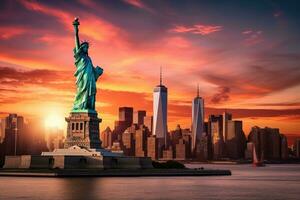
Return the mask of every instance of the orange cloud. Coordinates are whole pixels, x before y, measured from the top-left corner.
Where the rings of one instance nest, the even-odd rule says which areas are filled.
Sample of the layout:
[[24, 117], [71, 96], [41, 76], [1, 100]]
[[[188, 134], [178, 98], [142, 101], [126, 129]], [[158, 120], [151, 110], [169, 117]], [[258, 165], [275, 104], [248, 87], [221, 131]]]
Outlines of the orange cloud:
[[75, 18], [73, 17], [61, 10], [48, 7], [36, 2], [32, 1], [20, 1], [27, 9], [35, 11], [40, 12], [57, 17], [61, 22], [66, 23], [70, 22], [71, 21]]
[[184, 26], [175, 26], [175, 28], [171, 29], [170, 32], [179, 33], [190, 33], [204, 35], [208, 35], [217, 32], [221, 31], [224, 28], [221, 26], [209, 25], [197, 24], [190, 27]]
[[[81, 20], [84, 24], [84, 28], [79, 30], [81, 31], [79, 32], [98, 41], [114, 42], [114, 39], [118, 39], [118, 37], [125, 35], [125, 32], [120, 30], [119, 28], [111, 24], [100, 18], [88, 13], [89, 12], [80, 11], [76, 14], [84, 16]], [[57, 8], [52, 8], [48, 6], [44, 5], [40, 3], [27, 1], [21, 1], [22, 3], [27, 9], [43, 13], [52, 16], [56, 17], [62, 24], [64, 24], [66, 29], [70, 31], [73, 29], [72, 22], [75, 16], [72, 12], [68, 12], [64, 10], [61, 10]]]

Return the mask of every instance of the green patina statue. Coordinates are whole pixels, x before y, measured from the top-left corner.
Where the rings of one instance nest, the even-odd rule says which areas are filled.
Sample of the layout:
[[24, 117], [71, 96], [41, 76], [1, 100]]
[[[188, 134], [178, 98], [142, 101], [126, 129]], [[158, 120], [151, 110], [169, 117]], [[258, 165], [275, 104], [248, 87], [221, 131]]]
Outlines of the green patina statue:
[[84, 42], [80, 43], [79, 38], [79, 28], [78, 30], [79, 23], [79, 19], [75, 17], [73, 24], [75, 32], [75, 42], [74, 55], [75, 59], [76, 71], [74, 75], [76, 78], [76, 82], [77, 90], [72, 111], [73, 112], [95, 112], [96, 90], [96, 82], [103, 72], [103, 69], [98, 66], [96, 67], [93, 66], [92, 61], [88, 54], [89, 42]]

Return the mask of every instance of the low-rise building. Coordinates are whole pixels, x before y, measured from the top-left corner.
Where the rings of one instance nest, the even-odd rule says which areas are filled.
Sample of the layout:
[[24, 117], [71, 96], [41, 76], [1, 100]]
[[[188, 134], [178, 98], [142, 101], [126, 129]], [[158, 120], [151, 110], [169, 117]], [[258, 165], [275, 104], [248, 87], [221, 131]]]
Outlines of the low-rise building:
[[158, 158], [158, 141], [156, 137], [157, 136], [152, 135], [148, 137], [147, 140], [147, 156], [152, 158], [153, 160], [157, 160]]
[[294, 144], [294, 150], [296, 158], [300, 158], [300, 138], [296, 138], [298, 139], [295, 139]]

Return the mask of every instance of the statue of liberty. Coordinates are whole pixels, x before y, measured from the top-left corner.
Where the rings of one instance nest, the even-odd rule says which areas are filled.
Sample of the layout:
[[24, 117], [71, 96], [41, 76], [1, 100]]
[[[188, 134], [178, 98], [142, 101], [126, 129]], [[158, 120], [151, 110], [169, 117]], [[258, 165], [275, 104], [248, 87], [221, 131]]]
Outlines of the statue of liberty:
[[96, 82], [103, 72], [103, 69], [98, 66], [96, 67], [93, 66], [92, 61], [88, 54], [89, 43], [85, 41], [80, 43], [79, 38], [79, 28], [78, 30], [79, 23], [79, 19], [75, 17], [73, 24], [75, 32], [75, 42], [74, 55], [76, 68], [76, 72], [73, 74], [76, 78], [76, 82], [77, 90], [75, 98], [72, 112], [95, 112], [96, 88]]

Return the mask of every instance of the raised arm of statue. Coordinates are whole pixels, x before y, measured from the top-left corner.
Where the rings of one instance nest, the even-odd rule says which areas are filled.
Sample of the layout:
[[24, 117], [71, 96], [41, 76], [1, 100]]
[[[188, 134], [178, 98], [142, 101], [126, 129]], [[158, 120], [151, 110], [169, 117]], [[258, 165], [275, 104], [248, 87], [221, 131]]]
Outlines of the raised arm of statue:
[[79, 35], [79, 31], [78, 26], [80, 25], [79, 21], [80, 20], [76, 17], [74, 21], [73, 22], [74, 29], [75, 33], [75, 44], [76, 50], [78, 50], [80, 46]]

